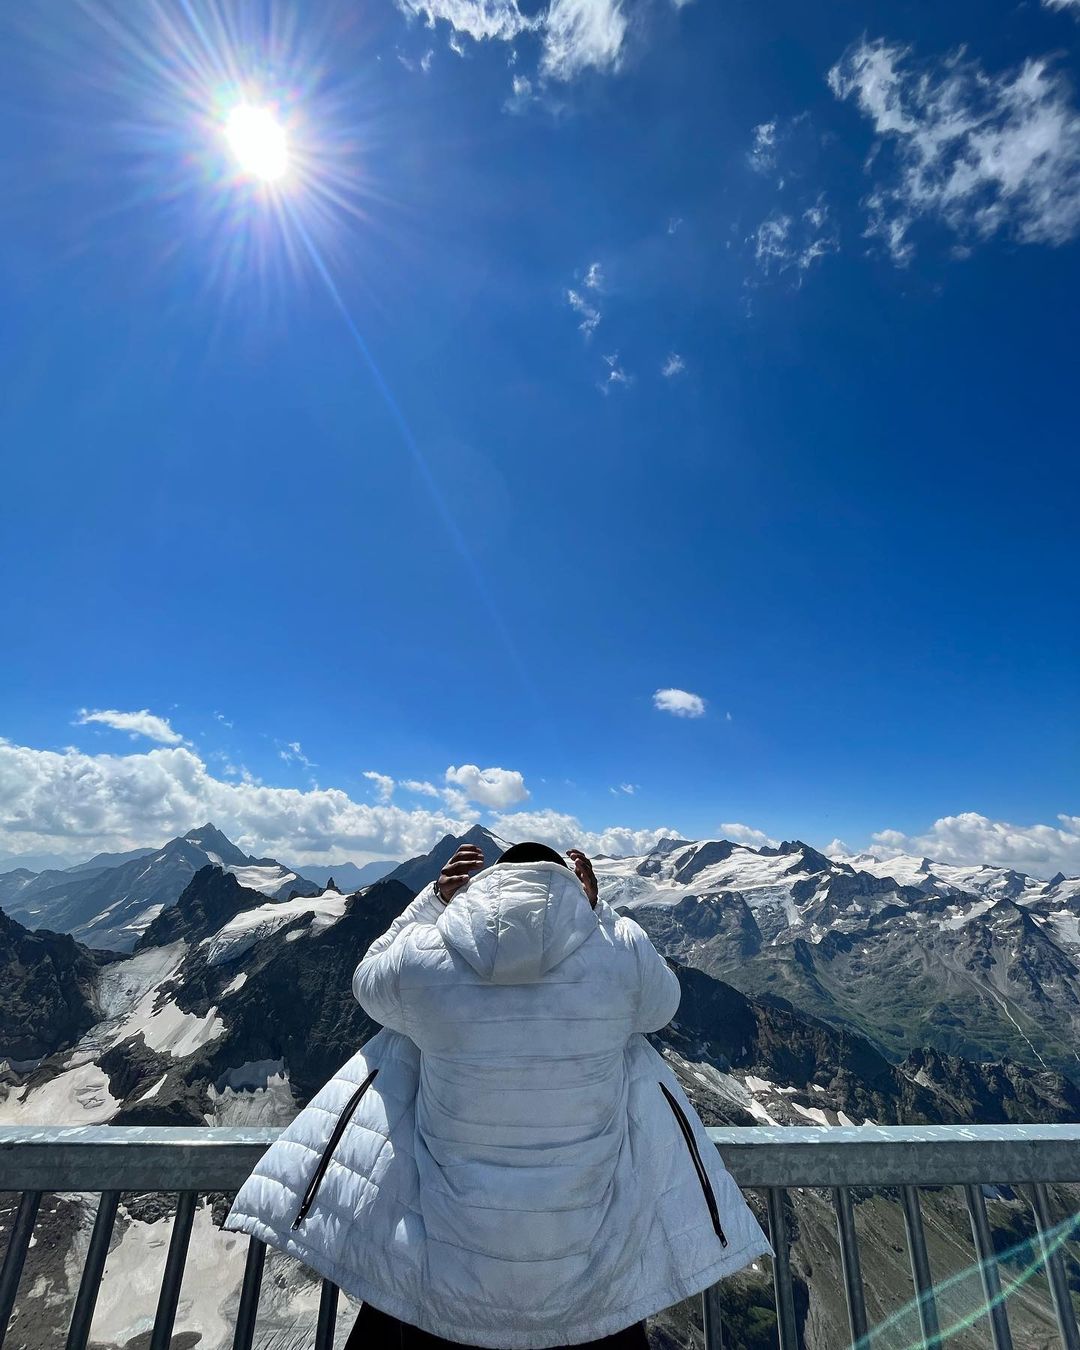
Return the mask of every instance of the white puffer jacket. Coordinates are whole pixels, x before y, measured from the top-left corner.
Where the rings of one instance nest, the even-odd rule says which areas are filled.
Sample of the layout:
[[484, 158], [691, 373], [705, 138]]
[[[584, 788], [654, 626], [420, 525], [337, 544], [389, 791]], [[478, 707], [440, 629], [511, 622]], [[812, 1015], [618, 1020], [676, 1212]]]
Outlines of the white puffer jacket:
[[520, 1350], [574, 1344], [604, 1337], [698, 1292], [771, 1249], [668, 1066], [642, 1035], [666, 1025], [679, 1005], [679, 983], [638, 925], [601, 902], [592, 910], [575, 875], [556, 863], [498, 865], [479, 874], [444, 908], [427, 889], [373, 945], [354, 974], [354, 993], [366, 1011], [386, 1027], [327, 1084], [270, 1149], [238, 1195], [227, 1224], [291, 1253], [347, 1291], [410, 1324], [466, 1345]]

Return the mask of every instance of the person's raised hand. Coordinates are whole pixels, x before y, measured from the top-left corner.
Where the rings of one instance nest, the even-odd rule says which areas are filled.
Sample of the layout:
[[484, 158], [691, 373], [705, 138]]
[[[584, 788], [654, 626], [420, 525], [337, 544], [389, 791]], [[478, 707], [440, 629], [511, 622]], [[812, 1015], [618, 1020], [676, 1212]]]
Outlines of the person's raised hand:
[[572, 861], [575, 873], [581, 883], [592, 906], [595, 907], [598, 897], [598, 883], [591, 862], [584, 852], [579, 849], [572, 849], [567, 852], [567, 856]]
[[436, 882], [436, 890], [444, 903], [449, 903], [452, 898], [468, 881], [473, 874], [484, 867], [484, 855], [480, 848], [473, 845], [461, 845], [443, 868]]

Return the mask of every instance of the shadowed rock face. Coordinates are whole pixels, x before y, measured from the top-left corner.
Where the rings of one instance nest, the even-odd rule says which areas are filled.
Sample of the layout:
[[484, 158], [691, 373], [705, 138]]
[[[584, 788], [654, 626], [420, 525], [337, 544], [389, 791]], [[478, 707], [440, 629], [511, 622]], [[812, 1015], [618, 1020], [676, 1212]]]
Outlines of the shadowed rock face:
[[232, 874], [224, 873], [217, 867], [208, 864], [197, 872], [174, 905], [162, 912], [150, 925], [135, 947], [136, 951], [166, 944], [181, 938], [194, 943], [216, 932], [239, 913], [265, 904], [267, 898], [261, 893], [244, 888]]
[[41, 1059], [56, 1051], [69, 1047], [99, 1019], [94, 997], [95, 980], [101, 962], [113, 958], [108, 954], [93, 954], [69, 936], [45, 931], [30, 931], [0, 912], [0, 1058], [18, 1062]]

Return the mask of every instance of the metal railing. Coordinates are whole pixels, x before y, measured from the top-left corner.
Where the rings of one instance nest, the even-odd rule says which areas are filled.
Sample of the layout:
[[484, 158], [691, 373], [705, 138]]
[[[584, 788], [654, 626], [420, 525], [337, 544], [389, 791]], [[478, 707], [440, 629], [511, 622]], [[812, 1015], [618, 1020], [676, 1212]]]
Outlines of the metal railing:
[[[1080, 1181], [1080, 1126], [955, 1127], [803, 1127], [711, 1129], [709, 1133], [741, 1188], [765, 1193], [770, 1240], [777, 1254], [771, 1264], [780, 1350], [798, 1350], [799, 1338], [784, 1207], [789, 1188], [824, 1188], [832, 1192], [852, 1346], [870, 1343], [851, 1189], [898, 1189], [901, 1201], [922, 1340], [927, 1350], [939, 1350], [943, 1343], [921, 1215], [919, 1187], [963, 1186], [993, 1350], [1012, 1350], [1013, 1342], [983, 1191], [985, 1184], [1026, 1186], [1063, 1350], [1080, 1350], [1080, 1335], [1050, 1208], [1047, 1184]], [[101, 1193], [69, 1326], [65, 1350], [85, 1350], [122, 1192], [175, 1192], [177, 1207], [148, 1350], [167, 1350], [171, 1340], [198, 1194], [237, 1189], [279, 1131], [271, 1129], [104, 1127], [57, 1128], [13, 1127], [0, 1129], [0, 1191], [22, 1193], [0, 1271], [0, 1350], [6, 1336], [42, 1196], [47, 1192]], [[250, 1238], [234, 1333], [233, 1350], [252, 1350], [266, 1246]], [[334, 1339], [338, 1289], [323, 1281], [314, 1350], [330, 1350]], [[721, 1350], [720, 1298], [716, 1287], [702, 1295], [706, 1350]]]

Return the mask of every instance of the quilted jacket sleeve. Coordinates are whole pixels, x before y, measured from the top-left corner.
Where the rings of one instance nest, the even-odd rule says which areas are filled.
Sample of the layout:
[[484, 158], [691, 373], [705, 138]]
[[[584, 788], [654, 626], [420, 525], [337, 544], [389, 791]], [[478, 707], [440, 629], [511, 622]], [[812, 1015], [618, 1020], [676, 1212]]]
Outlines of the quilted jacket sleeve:
[[383, 934], [372, 943], [354, 972], [352, 987], [354, 995], [367, 1014], [382, 1025], [406, 1034], [399, 987], [400, 964], [404, 941], [415, 926], [435, 923], [444, 908], [428, 886], [412, 901]]
[[675, 973], [655, 948], [645, 931], [631, 919], [625, 918], [629, 938], [636, 955], [639, 975], [639, 996], [634, 1030], [643, 1034], [656, 1031], [667, 1025], [677, 1010], [681, 996], [681, 989]]

